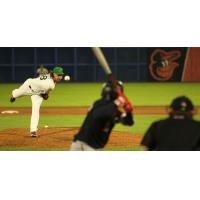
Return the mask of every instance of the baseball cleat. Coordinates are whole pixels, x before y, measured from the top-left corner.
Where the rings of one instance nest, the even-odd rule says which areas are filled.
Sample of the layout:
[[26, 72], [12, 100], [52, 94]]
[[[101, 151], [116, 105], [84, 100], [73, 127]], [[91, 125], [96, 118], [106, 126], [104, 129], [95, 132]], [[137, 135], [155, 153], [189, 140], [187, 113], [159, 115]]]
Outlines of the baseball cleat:
[[16, 98], [12, 97], [11, 96], [10, 101], [11, 103], [15, 102]]
[[37, 137], [37, 132], [31, 132], [31, 137]]

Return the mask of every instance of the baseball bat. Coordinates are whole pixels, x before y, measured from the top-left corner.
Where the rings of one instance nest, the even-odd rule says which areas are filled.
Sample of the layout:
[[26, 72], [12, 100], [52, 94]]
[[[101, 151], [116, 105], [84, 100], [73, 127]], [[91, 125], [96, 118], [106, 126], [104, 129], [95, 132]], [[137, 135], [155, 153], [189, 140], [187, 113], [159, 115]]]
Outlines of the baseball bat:
[[126, 101], [130, 106], [132, 111], [132, 105], [129, 101], [128, 99], [122, 92], [117, 84], [117, 80], [116, 79], [113, 75], [109, 65], [102, 51], [99, 47], [92, 47], [92, 49], [97, 59], [101, 65], [104, 71], [108, 76], [109, 80], [111, 81], [114, 86], [116, 91], [122, 96], [123, 96]]
[[108, 75], [109, 80], [115, 85], [113, 86], [117, 86], [117, 81], [115, 77], [113, 75], [109, 65], [102, 51], [99, 47], [92, 47], [92, 50], [96, 57], [98, 61], [101, 65], [103, 69], [106, 74], [107, 75]]

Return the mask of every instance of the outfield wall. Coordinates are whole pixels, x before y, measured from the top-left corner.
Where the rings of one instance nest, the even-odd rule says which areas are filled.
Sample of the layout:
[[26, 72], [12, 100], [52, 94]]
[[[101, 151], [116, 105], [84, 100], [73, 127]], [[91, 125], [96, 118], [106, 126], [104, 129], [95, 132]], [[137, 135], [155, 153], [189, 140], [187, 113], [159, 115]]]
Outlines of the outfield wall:
[[[183, 81], [196, 82], [200, 81], [200, 73], [199, 68], [200, 48], [174, 47], [156, 47], [152, 48], [140, 47], [125, 47], [115, 48], [109, 47], [111, 48], [102, 48], [105, 55], [115, 76], [120, 80], [127, 82], [147, 82], [145, 81], [178, 82]], [[103, 71], [89, 47], [24, 47], [0, 47], [0, 83], [23, 82], [28, 78], [37, 76], [37, 69], [39, 65], [43, 65], [47, 68], [50, 69], [56, 65], [61, 65], [64, 69], [65, 73], [71, 76], [72, 81], [77, 82], [101, 82], [107, 79]]]

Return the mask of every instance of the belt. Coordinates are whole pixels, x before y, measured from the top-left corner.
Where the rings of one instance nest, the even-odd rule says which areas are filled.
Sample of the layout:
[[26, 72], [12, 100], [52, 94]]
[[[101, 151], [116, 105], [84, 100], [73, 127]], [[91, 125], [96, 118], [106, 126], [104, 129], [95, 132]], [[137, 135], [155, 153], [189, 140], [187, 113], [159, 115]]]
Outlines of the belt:
[[44, 94], [45, 94], [45, 91], [42, 90], [37, 92], [33, 90], [31, 86], [29, 85], [30, 90], [35, 94], [37, 95]]
[[36, 91], [32, 90], [31, 86], [29, 85], [30, 90], [33, 92], [34, 92]]

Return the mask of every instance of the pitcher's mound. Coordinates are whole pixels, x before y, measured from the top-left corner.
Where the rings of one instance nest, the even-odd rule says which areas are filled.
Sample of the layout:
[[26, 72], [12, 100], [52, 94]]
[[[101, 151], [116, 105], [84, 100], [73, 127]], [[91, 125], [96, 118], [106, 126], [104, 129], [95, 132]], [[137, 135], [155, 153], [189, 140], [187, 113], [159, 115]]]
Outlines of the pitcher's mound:
[[[51, 150], [52, 149], [64, 149], [68, 150], [70, 146], [73, 139], [73, 137], [77, 132], [79, 128], [77, 127], [68, 127], [64, 128], [41, 128], [38, 133], [39, 137], [35, 138], [30, 137], [30, 133], [29, 133], [28, 129], [18, 129], [20, 128], [12, 129], [8, 129], [1, 131], [0, 132], [0, 147], [15, 147], [13, 148], [19, 147], [23, 147], [37, 150], [38, 149], [42, 150], [43, 148]], [[140, 134], [133, 134], [122, 132], [117, 131], [113, 131], [110, 138], [109, 142], [106, 147], [115, 149], [115, 147], [121, 149], [125, 148], [138, 146], [141, 140], [142, 135]]]

